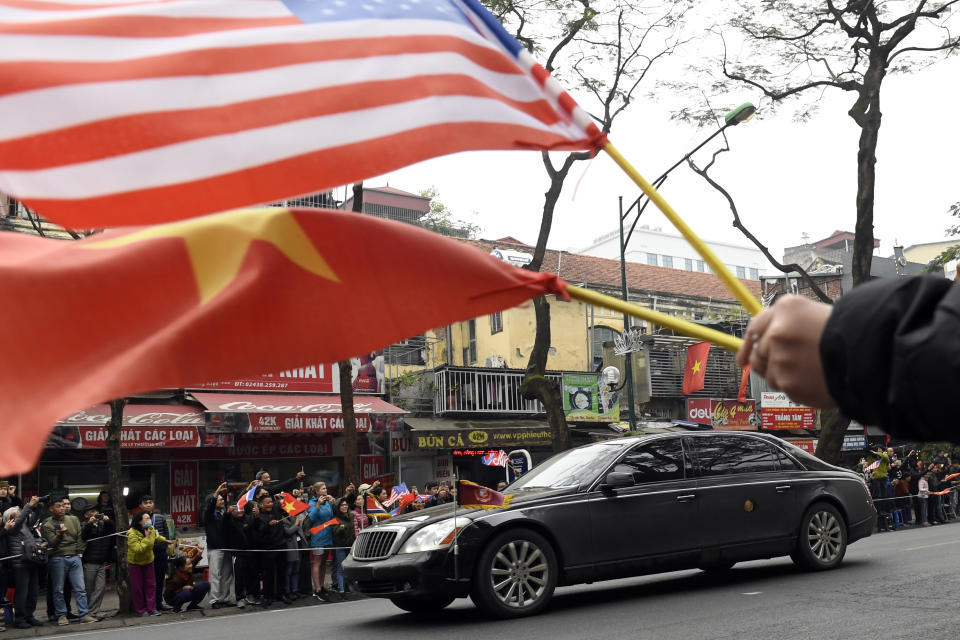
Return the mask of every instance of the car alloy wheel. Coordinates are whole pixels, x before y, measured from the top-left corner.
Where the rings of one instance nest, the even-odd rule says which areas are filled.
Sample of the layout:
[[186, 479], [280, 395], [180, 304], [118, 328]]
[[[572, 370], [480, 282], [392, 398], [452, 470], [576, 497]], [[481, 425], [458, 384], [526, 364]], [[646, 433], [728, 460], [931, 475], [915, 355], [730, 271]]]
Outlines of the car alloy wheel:
[[478, 606], [498, 617], [519, 617], [536, 613], [545, 606], [551, 597], [557, 581], [558, 568], [554, 551], [547, 540], [534, 531], [517, 529], [504, 532], [493, 539], [481, 555], [472, 596]]
[[809, 508], [804, 516], [796, 552], [791, 556], [798, 565], [810, 570], [821, 570], [834, 568], [841, 562], [845, 553], [847, 540], [846, 527], [843, 517], [835, 507], [826, 503], [816, 503]]

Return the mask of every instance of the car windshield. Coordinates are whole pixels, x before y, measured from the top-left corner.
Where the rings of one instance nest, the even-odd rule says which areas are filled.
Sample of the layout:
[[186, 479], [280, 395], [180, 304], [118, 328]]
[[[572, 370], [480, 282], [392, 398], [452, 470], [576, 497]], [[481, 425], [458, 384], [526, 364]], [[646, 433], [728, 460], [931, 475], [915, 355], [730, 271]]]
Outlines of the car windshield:
[[510, 493], [520, 490], [578, 486], [593, 481], [623, 450], [625, 445], [618, 443], [598, 443], [570, 450], [556, 455], [531, 470], [509, 486]]

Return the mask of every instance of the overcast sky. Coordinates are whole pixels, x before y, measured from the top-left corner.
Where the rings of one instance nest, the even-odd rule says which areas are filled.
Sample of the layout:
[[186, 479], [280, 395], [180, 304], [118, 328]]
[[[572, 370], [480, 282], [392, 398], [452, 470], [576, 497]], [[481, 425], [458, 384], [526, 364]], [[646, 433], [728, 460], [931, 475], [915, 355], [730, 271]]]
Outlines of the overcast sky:
[[[832, 89], [823, 97], [818, 115], [805, 124], [794, 122], [789, 108], [728, 130], [732, 151], [722, 155], [712, 175], [734, 195], [744, 223], [780, 257], [783, 247], [800, 244], [804, 232], [815, 242], [838, 229], [854, 231], [858, 129], [847, 113], [855, 95]], [[945, 228], [955, 221], [947, 213], [949, 206], [960, 199], [960, 120], [956, 117], [960, 95], [960, 59], [953, 58], [911, 75], [889, 76], [885, 81], [881, 96], [882, 123], [878, 153], [874, 235], [882, 241], [879, 255], [890, 255], [895, 240], [905, 246], [943, 240]], [[416, 192], [433, 185], [457, 217], [483, 226], [483, 238], [494, 239], [509, 235], [531, 244], [536, 242], [547, 178], [538, 152], [469, 152], [433, 159], [365, 182], [369, 186], [389, 186]], [[608, 157], [602, 154], [592, 161], [575, 164], [557, 207], [549, 247], [561, 249], [580, 248], [595, 237], [617, 228], [617, 195], [628, 202], [640, 192]], [[652, 180], [712, 132], [669, 121], [674, 96], [664, 96], [655, 103], [641, 98], [616, 121], [610, 139], [648, 180]], [[673, 172], [661, 193], [703, 239], [748, 243], [730, 224], [731, 215], [724, 199], [684, 165]], [[650, 206], [642, 223], [672, 231], [669, 222]], [[760, 104], [760, 94], [745, 89], [732, 107], [747, 100]], [[706, 162], [710, 153], [701, 151], [697, 158]]]

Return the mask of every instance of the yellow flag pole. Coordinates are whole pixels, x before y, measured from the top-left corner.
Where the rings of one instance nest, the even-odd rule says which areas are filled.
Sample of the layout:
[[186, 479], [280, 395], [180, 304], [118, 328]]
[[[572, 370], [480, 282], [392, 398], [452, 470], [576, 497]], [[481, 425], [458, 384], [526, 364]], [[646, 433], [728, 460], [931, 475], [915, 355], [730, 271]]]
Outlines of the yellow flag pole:
[[[662, 212], [711, 268], [729, 290], [752, 315], [756, 315], [762, 311], [762, 305], [726, 267], [711, 250], [694, 232], [656, 190], [619, 152], [611, 143], [607, 142], [603, 150], [619, 165], [643, 192]], [[687, 331], [659, 322], [651, 321], [695, 337]], [[730, 347], [714, 340], [709, 340], [719, 346]], [[662, 316], [676, 322], [681, 322], [669, 316]]]
[[628, 302], [590, 290], [568, 284], [566, 290], [570, 297], [591, 304], [630, 315], [673, 330], [687, 336], [712, 343], [718, 346], [734, 352], [738, 351], [742, 343], [741, 339], [733, 336], [704, 326], [651, 310], [636, 304]]

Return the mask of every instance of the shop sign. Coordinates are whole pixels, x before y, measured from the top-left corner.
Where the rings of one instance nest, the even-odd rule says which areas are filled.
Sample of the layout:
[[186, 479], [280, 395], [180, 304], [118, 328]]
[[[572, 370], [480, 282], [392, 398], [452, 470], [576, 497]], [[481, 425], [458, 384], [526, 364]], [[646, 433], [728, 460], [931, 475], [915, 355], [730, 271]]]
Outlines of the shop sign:
[[333, 451], [332, 436], [328, 434], [293, 437], [269, 438], [238, 435], [234, 446], [229, 448], [225, 457], [230, 459], [243, 458], [289, 458], [330, 457]]
[[[155, 427], [124, 427], [121, 431], [121, 448], [175, 448], [198, 447], [200, 442], [199, 429], [194, 426], [179, 427], [173, 426], [157, 426]], [[105, 449], [108, 432], [107, 427], [78, 427], [80, 448]]]
[[565, 416], [568, 422], [587, 422], [591, 423], [606, 422], [618, 422], [620, 418], [618, 392], [611, 391], [605, 384], [602, 388], [598, 384], [599, 375], [591, 373], [564, 373], [562, 377], [563, 383], [562, 397]]
[[709, 424], [716, 430], [757, 430], [761, 420], [757, 412], [756, 403], [753, 399], [742, 402], [732, 399], [691, 398], [687, 400], [687, 420], [703, 424]]
[[435, 471], [434, 476], [437, 481], [441, 483], [447, 481], [452, 482], [453, 478], [453, 464], [451, 456], [438, 456], [435, 460]]
[[521, 446], [548, 446], [552, 444], [552, 435], [548, 426], [540, 429], [508, 429], [504, 428], [445, 430], [415, 430], [411, 436], [418, 451], [433, 451], [445, 449], [475, 449], [502, 448]]
[[818, 440], [814, 439], [797, 439], [795, 440], [786, 440], [786, 441], [812, 455], [814, 455]]
[[867, 449], [867, 440], [865, 435], [848, 435], [844, 437], [841, 449], [843, 451], [861, 451]]
[[391, 455], [402, 455], [416, 452], [415, 451], [413, 440], [409, 435], [398, 433], [391, 433]]
[[[203, 383], [187, 387], [193, 389], [236, 391], [289, 391], [323, 393], [340, 393], [339, 365], [334, 364], [310, 364], [276, 373], [224, 381]], [[375, 394], [384, 393], [383, 357], [381, 351], [358, 358], [351, 359], [352, 371], [352, 388], [354, 392]]]
[[170, 468], [171, 487], [170, 491], [171, 501], [171, 514], [175, 525], [177, 529], [198, 527], [198, 463], [194, 461], [171, 461]]
[[[304, 414], [277, 413], [273, 414], [249, 414], [250, 433], [289, 433], [312, 432], [343, 432], [343, 414]], [[397, 416], [363, 414], [355, 416], [357, 432], [365, 433], [370, 431], [373, 425], [383, 426], [379, 429], [373, 428], [377, 431], [388, 430], [392, 423], [400, 420]]]
[[814, 409], [794, 402], [783, 392], [762, 392], [761, 397], [762, 426], [763, 430], [813, 430], [815, 426], [815, 418]]
[[371, 484], [376, 480], [378, 480], [383, 473], [383, 460], [382, 456], [374, 455], [365, 455], [360, 457], [361, 482]]

